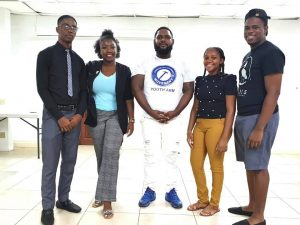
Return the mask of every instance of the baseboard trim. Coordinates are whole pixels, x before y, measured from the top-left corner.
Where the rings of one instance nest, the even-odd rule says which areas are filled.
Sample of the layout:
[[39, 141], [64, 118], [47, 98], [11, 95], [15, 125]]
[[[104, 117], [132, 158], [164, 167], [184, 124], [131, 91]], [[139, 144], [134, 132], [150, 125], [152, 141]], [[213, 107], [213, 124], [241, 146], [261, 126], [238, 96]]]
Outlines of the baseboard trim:
[[35, 148], [37, 147], [37, 143], [34, 141], [14, 141], [14, 148]]

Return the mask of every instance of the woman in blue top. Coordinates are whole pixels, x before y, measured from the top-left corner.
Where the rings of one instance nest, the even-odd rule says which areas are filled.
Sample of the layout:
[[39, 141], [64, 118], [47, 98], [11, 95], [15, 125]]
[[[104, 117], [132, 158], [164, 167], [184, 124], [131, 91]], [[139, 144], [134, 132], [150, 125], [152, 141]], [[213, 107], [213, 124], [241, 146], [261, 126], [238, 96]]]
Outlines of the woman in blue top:
[[97, 161], [98, 180], [95, 197], [95, 201], [92, 207], [98, 207], [103, 205], [103, 216], [107, 219], [111, 218], [113, 214], [111, 202], [116, 202], [116, 191], [119, 163], [119, 153], [123, 140], [123, 136], [126, 132], [129, 137], [134, 129], [134, 107], [133, 96], [131, 90], [131, 72], [128, 66], [115, 62], [120, 54], [120, 48], [118, 40], [114, 36], [112, 30], [104, 30], [94, 46], [95, 52], [101, 60], [92, 61], [88, 62], [86, 66], [88, 89], [88, 104], [87, 117], [85, 122], [90, 128], [89, 130], [93, 140]]
[[[235, 114], [237, 84], [235, 75], [229, 75], [224, 73], [224, 64], [225, 58], [223, 50], [218, 47], [209, 47], [204, 54], [204, 75], [196, 78], [194, 97], [194, 102], [191, 110], [187, 132], [187, 140], [191, 150], [190, 160], [197, 188], [197, 193], [198, 201], [187, 208], [192, 211], [203, 209], [199, 214], [203, 216], [210, 216], [220, 211], [219, 204], [223, 183], [224, 173], [223, 166], [224, 154], [227, 150], [227, 145], [232, 133], [232, 127]], [[206, 182], [206, 178], [204, 168], [204, 162], [207, 154], [210, 162], [210, 166], [212, 173], [212, 187], [210, 200]]]

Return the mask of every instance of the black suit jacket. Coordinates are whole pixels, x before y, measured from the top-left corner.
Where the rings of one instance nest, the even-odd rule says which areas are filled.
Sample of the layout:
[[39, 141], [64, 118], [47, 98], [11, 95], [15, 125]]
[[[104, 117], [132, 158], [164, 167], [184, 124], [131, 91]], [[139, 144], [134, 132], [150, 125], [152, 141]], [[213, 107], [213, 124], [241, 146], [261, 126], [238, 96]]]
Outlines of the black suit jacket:
[[[128, 114], [126, 104], [126, 100], [133, 99], [131, 88], [131, 73], [130, 68], [123, 64], [116, 62], [116, 85], [115, 89], [116, 93], [117, 109], [118, 118], [121, 129], [124, 134], [127, 132], [128, 120]], [[91, 61], [87, 63], [86, 68], [87, 77], [88, 95], [88, 100], [87, 117], [84, 123], [90, 126], [94, 128], [97, 124], [97, 112], [94, 98], [94, 94], [92, 89], [94, 80], [98, 75], [101, 70], [103, 63], [102, 59], [101, 61], [97, 60], [98, 61]]]

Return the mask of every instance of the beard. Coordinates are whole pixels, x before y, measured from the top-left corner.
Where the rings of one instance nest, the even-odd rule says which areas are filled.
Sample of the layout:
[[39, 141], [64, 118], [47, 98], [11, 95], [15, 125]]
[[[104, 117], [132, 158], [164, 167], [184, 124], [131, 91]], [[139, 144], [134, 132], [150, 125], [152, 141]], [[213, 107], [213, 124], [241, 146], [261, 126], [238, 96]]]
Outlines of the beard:
[[173, 44], [169, 46], [166, 48], [160, 48], [159, 45], [158, 46], [155, 42], [154, 44], [154, 48], [156, 52], [160, 55], [167, 55], [171, 53], [173, 46]]

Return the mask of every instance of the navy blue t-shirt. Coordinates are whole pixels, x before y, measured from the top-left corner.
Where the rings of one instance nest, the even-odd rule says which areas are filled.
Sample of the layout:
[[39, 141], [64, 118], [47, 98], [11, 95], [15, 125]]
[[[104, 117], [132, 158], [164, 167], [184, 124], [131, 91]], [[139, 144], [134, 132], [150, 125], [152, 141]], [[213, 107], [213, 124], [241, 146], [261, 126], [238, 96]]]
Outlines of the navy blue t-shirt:
[[[244, 57], [241, 68], [239, 72], [239, 83], [237, 99], [237, 110], [238, 115], [245, 116], [249, 115], [260, 114], [266, 93], [264, 80], [264, 76], [265, 76], [277, 73], [283, 73], [285, 62], [285, 56], [283, 52], [276, 46], [269, 41], [265, 41], [265, 42], [256, 48], [253, 49]], [[274, 113], [278, 111], [278, 104], [274, 111]]]
[[237, 89], [237, 83], [236, 79], [237, 79], [236, 75], [219, 74], [217, 75], [198, 76], [196, 79], [195, 90], [195, 96], [199, 101], [199, 108], [197, 114], [197, 118], [207, 118], [211, 119], [220, 118], [225, 118], [226, 114], [226, 95], [236, 95]]

